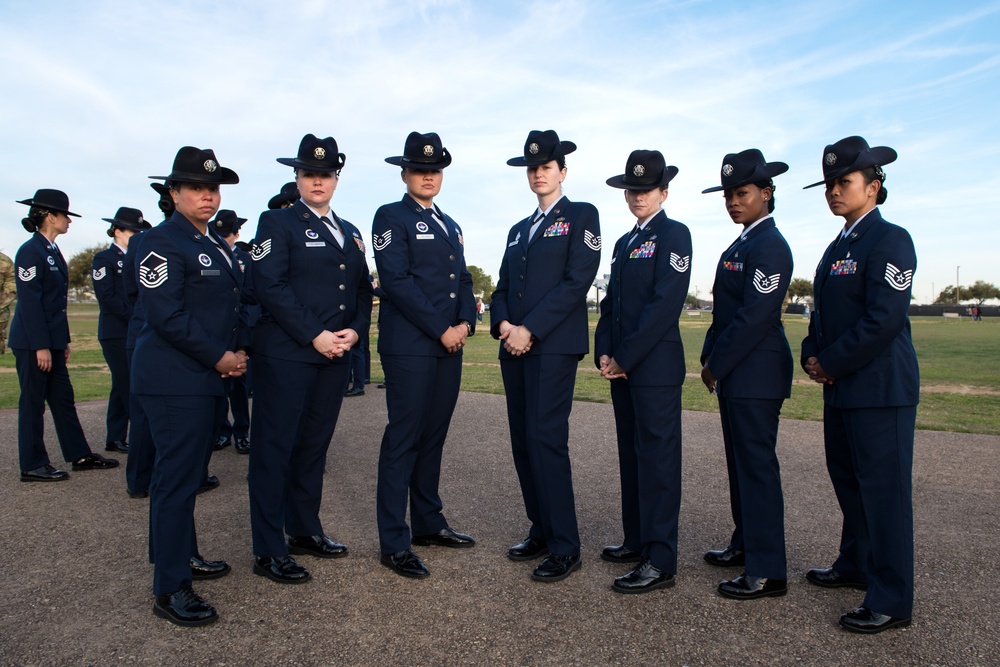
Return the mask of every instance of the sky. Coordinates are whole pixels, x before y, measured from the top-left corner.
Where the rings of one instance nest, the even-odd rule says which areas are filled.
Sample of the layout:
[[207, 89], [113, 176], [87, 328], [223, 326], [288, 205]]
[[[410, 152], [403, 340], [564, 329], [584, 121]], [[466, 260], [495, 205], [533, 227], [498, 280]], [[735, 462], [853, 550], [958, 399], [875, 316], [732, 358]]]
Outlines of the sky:
[[371, 218], [378, 207], [403, 196], [399, 172], [383, 158], [400, 154], [409, 131], [438, 132], [454, 159], [435, 202], [463, 227], [467, 261], [497, 277], [508, 229], [537, 207], [523, 169], [506, 166], [507, 159], [521, 154], [528, 131], [553, 129], [580, 148], [568, 157], [564, 195], [599, 208], [605, 248], [598, 277], [609, 272], [611, 246], [634, 225], [621, 192], [606, 185], [634, 149], [658, 149], [678, 170], [664, 208], [669, 216], [689, 225], [693, 241], [691, 293], [708, 299], [718, 258], [740, 231], [726, 215], [721, 193], [700, 194], [718, 183], [723, 155], [754, 147], [791, 168], [777, 179], [775, 220], [794, 252], [794, 276], [812, 280], [820, 255], [844, 223], [826, 207], [822, 188], [801, 189], [821, 179], [823, 147], [851, 134], [896, 149], [900, 159], [886, 168], [888, 197], [881, 214], [911, 232], [919, 259], [913, 289], [916, 303], [929, 303], [945, 286], [982, 280], [1000, 285], [1000, 263], [994, 258], [1000, 235], [988, 216], [1000, 206], [1000, 2], [857, 1], [785, 2], [574, 0], [537, 1], [397, 0], [271, 2], [2, 0], [0, 18], [0, 249], [12, 256], [27, 237], [19, 222], [28, 209], [16, 203], [44, 187], [66, 191], [79, 218], [58, 242], [65, 255], [108, 241], [105, 221], [122, 205], [141, 209], [153, 222], [161, 219], [147, 176], [168, 174], [178, 147], [214, 148], [220, 163], [240, 174], [240, 185], [222, 186], [222, 205], [249, 219], [242, 236], [251, 237], [268, 200], [293, 173], [274, 158], [295, 156], [302, 135], [333, 136], [348, 159], [331, 207], [362, 230], [371, 256]]

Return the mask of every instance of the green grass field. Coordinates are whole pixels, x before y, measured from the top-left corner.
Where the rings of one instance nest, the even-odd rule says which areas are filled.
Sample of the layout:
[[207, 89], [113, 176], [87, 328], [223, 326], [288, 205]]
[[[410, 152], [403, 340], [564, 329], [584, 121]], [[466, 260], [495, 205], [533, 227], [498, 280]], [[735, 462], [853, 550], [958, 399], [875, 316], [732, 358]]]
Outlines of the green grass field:
[[[972, 321], [925, 317], [912, 319], [914, 342], [920, 363], [922, 388], [917, 428], [1000, 435], [1000, 320]], [[106, 399], [110, 378], [96, 337], [97, 305], [70, 304], [70, 320], [74, 343], [71, 361], [71, 375], [78, 401]], [[467, 341], [462, 386], [463, 391], [503, 394], [503, 389], [497, 357], [498, 343], [488, 336], [488, 316], [479, 333]], [[685, 315], [680, 324], [687, 357], [688, 378], [683, 391], [683, 409], [717, 412], [716, 398], [708, 394], [696, 373], [699, 369], [698, 357], [711, 314], [706, 312], [697, 317]], [[804, 374], [797, 374], [791, 398], [785, 402], [782, 416], [814, 421], [822, 418], [822, 387], [807, 380]], [[575, 396], [578, 401], [610, 402], [608, 384], [594, 368], [592, 356], [588, 356], [580, 364]], [[15, 408], [19, 392], [12, 354], [0, 356], [0, 408]], [[806, 332], [806, 320], [793, 316], [786, 320], [786, 329], [793, 352], [797, 356], [800, 343]], [[376, 353], [373, 357], [372, 382], [380, 381], [382, 376]], [[591, 315], [591, 328], [596, 327], [596, 314]], [[376, 337], [373, 333], [372, 344], [375, 350]]]

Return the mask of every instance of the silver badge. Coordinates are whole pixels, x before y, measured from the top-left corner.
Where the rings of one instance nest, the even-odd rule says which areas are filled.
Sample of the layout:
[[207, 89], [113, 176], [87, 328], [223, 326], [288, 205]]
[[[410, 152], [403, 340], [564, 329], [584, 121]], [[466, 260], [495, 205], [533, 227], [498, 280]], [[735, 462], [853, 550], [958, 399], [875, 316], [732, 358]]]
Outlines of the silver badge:
[[212, 173], [216, 171], [218, 167], [217, 163], [214, 160], [211, 159], [204, 161], [203, 166], [206, 172]]
[[198, 259], [201, 264], [206, 267], [210, 266], [212, 263], [211, 259], [207, 254], [201, 253], [203, 254], [199, 254]]
[[638, 164], [633, 167], [633, 175], [637, 177], [641, 177], [645, 174], [645, 170], [644, 165]]
[[48, 264], [49, 262], [50, 266], [55, 266], [55, 261], [53, 257], [52, 256], [48, 256], [46, 257]]
[[827, 166], [832, 166], [837, 162], [837, 157], [835, 153], [831, 152], [825, 155], [824, 161]]
[[423, 154], [428, 157], [433, 156], [434, 152], [434, 149], [432, 145], [425, 145], [423, 148]]
[[533, 155], [538, 154], [538, 153], [540, 149], [539, 145], [536, 143], [531, 143], [528, 147], [528, 152]]
[[732, 175], [734, 171], [733, 165], [729, 164], [724, 164], [722, 168], [722, 176], [728, 177]]
[[320, 147], [314, 148], [314, 157], [321, 160], [325, 158], [326, 154], [325, 148]]
[[137, 222], [141, 225], [141, 224], [145, 223], [144, 217], [140, 216], [137, 218]]

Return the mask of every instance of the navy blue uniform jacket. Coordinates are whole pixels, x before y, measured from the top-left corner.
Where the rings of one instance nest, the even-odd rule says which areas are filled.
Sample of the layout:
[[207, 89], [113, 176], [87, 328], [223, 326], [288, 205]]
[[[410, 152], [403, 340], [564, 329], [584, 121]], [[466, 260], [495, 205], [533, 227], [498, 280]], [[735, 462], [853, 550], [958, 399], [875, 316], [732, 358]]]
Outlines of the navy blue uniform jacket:
[[713, 322], [706, 335], [701, 354], [701, 364], [707, 363], [717, 381], [717, 395], [730, 398], [777, 399], [790, 397], [793, 369], [792, 356], [782, 322], [782, 309], [792, 274], [793, 262], [790, 248], [776, 227], [772, 217], [763, 220], [722, 254], [717, 269], [713, 291]]
[[36, 232], [19, 249], [15, 257], [17, 304], [10, 326], [8, 345], [13, 349], [35, 350], [46, 349], [65, 349], [71, 344], [66, 310], [68, 297], [68, 269], [65, 261], [58, 249], [53, 247], [44, 236]]
[[98, 340], [119, 339], [127, 338], [128, 324], [132, 314], [132, 306], [127, 297], [123, 280], [123, 271], [125, 252], [114, 244], [109, 248], [99, 252], [94, 257], [92, 263], [92, 283], [100, 309], [98, 324]]
[[[524, 325], [536, 338], [528, 355], [549, 354], [576, 354], [582, 358], [589, 350], [589, 327], [586, 300], [600, 264], [601, 239], [598, 210], [586, 202], [574, 203], [563, 197], [553, 208], [529, 243], [528, 239], [533, 216], [529, 216], [512, 227], [508, 234], [506, 250], [500, 268], [499, 280], [490, 305], [491, 336], [499, 338], [499, 323], [507, 319], [512, 325]], [[499, 355], [501, 359], [513, 357], [501, 345]]]
[[[240, 325], [240, 304], [243, 277], [234, 259], [231, 267], [214, 242], [176, 211], [172, 217], [146, 232], [142, 239], [138, 258], [139, 300], [145, 314], [145, 321], [137, 339], [132, 366], [132, 385], [136, 394], [159, 395], [226, 395], [224, 381], [213, 367], [226, 353], [248, 345], [247, 334]], [[229, 245], [210, 230], [209, 235], [228, 253]]]
[[334, 332], [347, 328], [353, 329], [361, 338], [367, 335], [371, 318], [372, 293], [364, 245], [359, 231], [350, 223], [331, 214], [344, 234], [344, 247], [341, 248], [327, 226], [300, 199], [290, 208], [265, 211], [260, 217], [253, 247], [251, 270], [254, 296], [263, 310], [253, 334], [254, 351], [272, 358], [316, 364], [347, 363], [349, 355], [329, 360], [314, 349], [311, 341], [324, 330]]
[[381, 354], [419, 356], [449, 356], [448, 351], [439, 340], [448, 328], [464, 320], [474, 327], [476, 322], [476, 305], [472, 287], [472, 278], [466, 267], [462, 230], [453, 219], [438, 210], [438, 215], [450, 229], [447, 235], [433, 216], [430, 209], [425, 209], [407, 194], [401, 201], [381, 206], [374, 216], [372, 234], [376, 265], [381, 288], [389, 298], [380, 301], [378, 350]]
[[911, 299], [912, 278], [916, 268], [915, 250], [908, 231], [884, 220], [877, 208], [866, 215], [846, 240], [831, 243], [818, 266], [814, 282], [814, 306], [807, 335], [802, 344], [802, 362], [815, 355], [824, 370], [836, 380], [824, 386], [824, 399], [827, 404], [842, 409], [917, 405], [919, 400], [919, 372], [907, 314]]
[[599, 359], [603, 354], [613, 357], [626, 373], [631, 386], [680, 386], [685, 380], [685, 360], [678, 322], [688, 291], [690, 281], [691, 237], [688, 228], [659, 211], [630, 244], [631, 231], [616, 241], [611, 263], [611, 277], [600, 305], [601, 314], [595, 334], [595, 364], [600, 367]]

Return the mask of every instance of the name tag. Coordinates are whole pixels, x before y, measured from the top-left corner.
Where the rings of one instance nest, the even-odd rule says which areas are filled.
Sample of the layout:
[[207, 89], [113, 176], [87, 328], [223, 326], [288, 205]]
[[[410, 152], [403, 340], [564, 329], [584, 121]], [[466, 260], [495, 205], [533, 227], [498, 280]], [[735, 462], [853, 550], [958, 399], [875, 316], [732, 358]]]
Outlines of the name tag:
[[220, 275], [220, 270], [201, 270], [200, 274], [203, 276], [216, 276]]
[[420, 233], [416, 234], [416, 239], [419, 240], [431, 240], [435, 238], [435, 235], [430, 233], [426, 234], [418, 234]]
[[306, 242], [305, 245], [307, 247], [323, 247], [327, 245], [325, 241], [314, 241], [312, 242]]
[[50, 271], [57, 271], [61, 270], [57, 267], [55, 266], [50, 266]]

